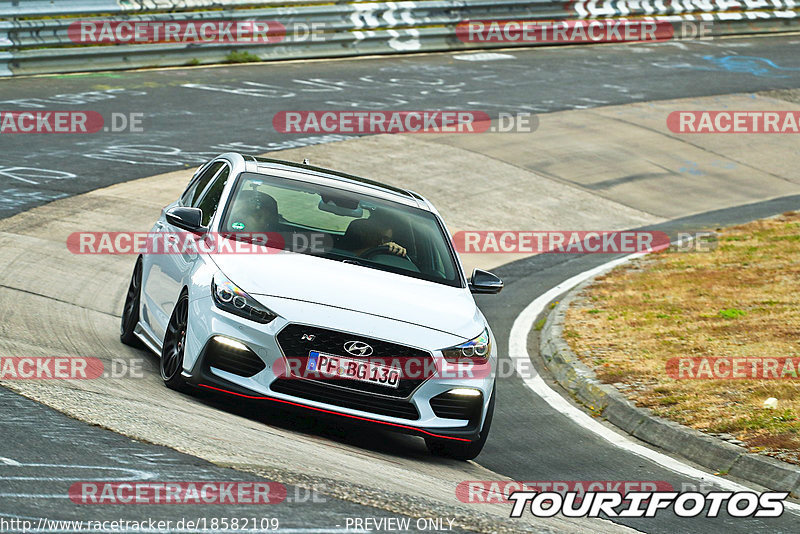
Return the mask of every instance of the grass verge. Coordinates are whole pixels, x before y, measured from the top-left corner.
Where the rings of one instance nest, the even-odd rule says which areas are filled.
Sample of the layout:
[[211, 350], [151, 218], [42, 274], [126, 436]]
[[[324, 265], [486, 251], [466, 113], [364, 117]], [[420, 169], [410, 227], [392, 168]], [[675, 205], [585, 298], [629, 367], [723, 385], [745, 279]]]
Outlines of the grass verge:
[[[792, 212], [773, 218], [720, 230], [716, 249], [710, 252], [664, 252], [646, 257], [597, 278], [573, 303], [566, 315], [564, 336], [574, 352], [595, 371], [601, 381], [614, 384], [636, 404], [650, 408], [655, 414], [706, 432], [791, 463], [800, 464], [800, 369], [782, 369], [782, 379], [720, 379], [676, 378], [666, 363], [674, 359], [737, 358], [761, 359], [766, 358], [800, 358], [800, 213]], [[764, 408], [764, 401], [772, 396], [778, 400], [777, 408]]]

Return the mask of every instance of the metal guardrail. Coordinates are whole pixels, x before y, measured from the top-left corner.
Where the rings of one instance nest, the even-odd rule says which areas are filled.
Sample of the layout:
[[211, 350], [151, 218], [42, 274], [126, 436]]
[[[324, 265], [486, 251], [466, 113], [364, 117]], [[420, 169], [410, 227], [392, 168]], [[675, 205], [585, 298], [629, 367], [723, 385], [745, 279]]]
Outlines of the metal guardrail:
[[[540, 21], [591, 19], [643, 18], [680, 24], [687, 21], [713, 23], [713, 36], [796, 30], [800, 21], [800, 0], [614, 0], [608, 1], [572, 0], [431, 0], [391, 2], [366, 2], [311, 0], [250, 1], [241, 0], [0, 0], [0, 76], [218, 63], [237, 59], [230, 54], [247, 52], [237, 60], [273, 60], [452, 50], [536, 45], [530, 42], [465, 42], [456, 35], [456, 25], [467, 20], [517, 20]], [[79, 21], [147, 22], [270, 21], [288, 28], [317, 24], [321, 31], [314, 39], [289, 34], [275, 43], [201, 43], [87, 44], [74, 41], [69, 27]]]

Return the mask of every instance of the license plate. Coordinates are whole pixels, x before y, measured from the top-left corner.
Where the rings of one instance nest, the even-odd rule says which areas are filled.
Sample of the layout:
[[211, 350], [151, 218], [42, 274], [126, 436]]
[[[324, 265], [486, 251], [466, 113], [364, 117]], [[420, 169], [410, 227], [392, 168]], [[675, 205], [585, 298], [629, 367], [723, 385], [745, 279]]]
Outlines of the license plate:
[[353, 380], [375, 384], [396, 389], [399, 385], [400, 373], [399, 369], [370, 362], [366, 360], [361, 360], [310, 351], [306, 370], [318, 374], [323, 378], [337, 378]]

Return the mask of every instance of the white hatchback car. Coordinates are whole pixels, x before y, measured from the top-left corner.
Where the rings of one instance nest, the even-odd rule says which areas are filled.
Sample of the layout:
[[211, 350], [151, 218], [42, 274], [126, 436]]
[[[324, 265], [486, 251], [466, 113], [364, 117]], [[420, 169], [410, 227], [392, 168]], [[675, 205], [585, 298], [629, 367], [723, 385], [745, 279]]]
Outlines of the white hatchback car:
[[[167, 386], [178, 390], [194, 386], [235, 396], [303, 408], [311, 414], [328, 414], [422, 436], [433, 453], [463, 459], [476, 458], [486, 441], [494, 411], [497, 355], [492, 332], [470, 293], [498, 293], [504, 284], [489, 272], [476, 270], [468, 282], [441, 217], [430, 203], [415, 193], [354, 176], [307, 165], [227, 153], [199, 168], [181, 198], [166, 208], [150, 234], [147, 249], [137, 260], [122, 315], [121, 340], [130, 345], [145, 345], [161, 356], [161, 375]], [[193, 250], [174, 244], [189, 235]]]

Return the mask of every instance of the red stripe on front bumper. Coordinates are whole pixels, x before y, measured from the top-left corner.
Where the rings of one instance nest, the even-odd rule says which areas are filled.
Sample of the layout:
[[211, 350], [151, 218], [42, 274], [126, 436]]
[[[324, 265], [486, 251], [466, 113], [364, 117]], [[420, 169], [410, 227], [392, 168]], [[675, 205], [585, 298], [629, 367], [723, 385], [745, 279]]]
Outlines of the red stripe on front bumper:
[[471, 440], [464, 438], [453, 437], [436, 434], [431, 432], [414, 427], [357, 416], [333, 411], [305, 405], [293, 402], [275, 398], [263, 396], [254, 396], [241, 394], [201, 383], [197, 386], [209, 389], [249, 399], [260, 400], [268, 400], [316, 411], [345, 417], [353, 419], [407, 429], [434, 437], [438, 438], [470, 442]]

